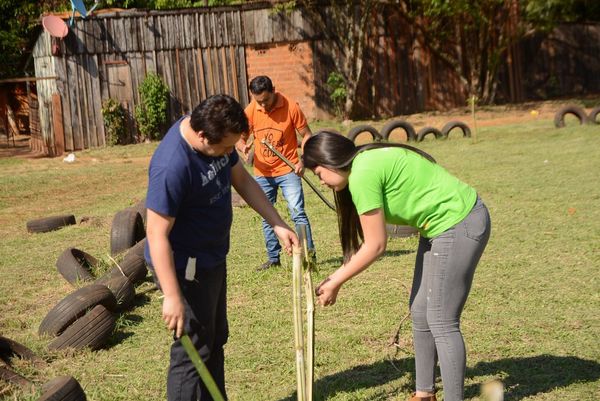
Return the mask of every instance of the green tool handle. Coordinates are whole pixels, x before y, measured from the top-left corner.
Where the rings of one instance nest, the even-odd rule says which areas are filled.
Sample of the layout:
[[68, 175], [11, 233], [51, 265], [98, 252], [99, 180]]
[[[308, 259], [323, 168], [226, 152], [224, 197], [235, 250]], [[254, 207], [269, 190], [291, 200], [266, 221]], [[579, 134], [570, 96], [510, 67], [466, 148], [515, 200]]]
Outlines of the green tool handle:
[[180, 339], [181, 343], [193, 364], [198, 372], [200, 377], [208, 390], [214, 401], [225, 401], [225, 400], [213, 378], [203, 361], [188, 335], [184, 334]]
[[[303, 174], [302, 178], [320, 198], [328, 207], [335, 211], [336, 210], [335, 206], [330, 203], [312, 182], [310, 181]], [[263, 139], [261, 143], [268, 147], [271, 151], [289, 166], [293, 170], [295, 169], [295, 165], [269, 143]]]

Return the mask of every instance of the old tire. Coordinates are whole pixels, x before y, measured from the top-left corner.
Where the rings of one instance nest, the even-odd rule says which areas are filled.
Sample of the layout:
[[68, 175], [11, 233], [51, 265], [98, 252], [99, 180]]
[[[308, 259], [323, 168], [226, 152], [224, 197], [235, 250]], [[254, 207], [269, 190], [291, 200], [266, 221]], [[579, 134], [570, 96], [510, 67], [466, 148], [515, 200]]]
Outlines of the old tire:
[[358, 136], [359, 135], [364, 132], [368, 132], [373, 137], [371, 138], [375, 141], [380, 141], [382, 138], [378, 131], [373, 127], [369, 125], [360, 125], [353, 128], [348, 132], [347, 137], [349, 139], [353, 141], [353, 143]]
[[40, 233], [52, 231], [68, 225], [72, 225], [76, 224], [76, 221], [74, 215], [60, 215], [58, 216], [52, 216], [28, 221], [26, 222], [27, 231], [31, 233]]
[[77, 319], [85, 314], [87, 310], [99, 304], [104, 306], [111, 311], [115, 311], [117, 302], [112, 292], [106, 286], [97, 284], [91, 284], [75, 291], [64, 298], [56, 305], [51, 309], [41, 323], [38, 332], [41, 335], [47, 335], [58, 336], [72, 323]]
[[114, 217], [112, 222], [110, 243], [111, 251], [111, 255], [115, 255], [124, 251], [130, 248], [145, 237], [145, 231], [142, 217], [139, 212], [132, 208], [128, 208], [118, 212]]
[[580, 124], [586, 124], [588, 121], [588, 117], [585, 111], [581, 107], [573, 105], [569, 105], [562, 108], [557, 111], [554, 118], [554, 124], [556, 128], [565, 127], [565, 123], [564, 119], [567, 114], [572, 114], [576, 116], [579, 120]]
[[391, 121], [384, 125], [380, 132], [381, 137], [385, 140], [389, 141], [391, 133], [396, 129], [399, 128], [403, 129], [406, 135], [408, 141], [412, 141], [416, 140], [416, 133], [414, 127], [409, 122], [400, 120]]
[[86, 401], [87, 399], [84, 391], [77, 380], [70, 376], [61, 376], [50, 380], [42, 386], [42, 396], [36, 401]]
[[2, 381], [18, 386], [22, 388], [31, 388], [33, 383], [7, 366], [0, 366], [0, 381]]
[[135, 297], [135, 290], [130, 280], [125, 276], [117, 276], [115, 275], [107, 280], [104, 284], [111, 291], [115, 297], [117, 304], [117, 311], [122, 311], [129, 308], [132, 304]]
[[143, 199], [136, 203], [132, 208], [138, 212], [142, 218], [142, 221], [145, 228], [146, 225], [147, 213], [147, 209], [145, 204], [146, 200], [144, 197]]
[[463, 137], [471, 137], [471, 131], [467, 124], [463, 122], [459, 121], [450, 121], [443, 126], [440, 132], [444, 138], [448, 138], [450, 132], [456, 128], [460, 128], [461, 129], [463, 133]]
[[128, 253], [119, 264], [115, 266], [94, 283], [104, 285], [114, 277], [123, 276], [127, 277], [132, 284], [137, 284], [143, 280], [146, 276], [148, 271], [144, 257], [140, 257], [134, 253]]
[[45, 364], [43, 360], [27, 347], [15, 341], [3, 336], [0, 336], [0, 360], [4, 362], [5, 364], [10, 366], [12, 365], [11, 360], [12, 358], [17, 357], [20, 359], [31, 361], [35, 365], [40, 366]]
[[147, 239], [145, 238], [144, 237], [141, 241], [137, 242], [134, 246], [129, 249], [125, 255], [125, 257], [130, 257], [131, 255], [135, 255], [143, 259], [144, 257], [145, 245], [146, 247]]
[[80, 349], [87, 348], [94, 350], [101, 348], [106, 342], [114, 330], [116, 323], [116, 318], [109, 310], [102, 305], [96, 305], [93, 309], [75, 321], [59, 336], [54, 339], [48, 346], [48, 350], [58, 350], [68, 348]]
[[73, 285], [76, 285], [81, 282], [93, 281], [94, 277], [92, 273], [92, 268], [97, 266], [98, 262], [96, 258], [85, 252], [76, 248], [70, 248], [66, 249], [59, 257], [56, 263], [57, 268], [59, 272], [67, 281]]
[[588, 117], [588, 122], [591, 124], [600, 124], [600, 121], [598, 121], [598, 116], [600, 113], [600, 107], [594, 107], [590, 112], [590, 113]]
[[443, 138], [442, 134], [441, 133], [437, 128], [431, 127], [425, 127], [420, 129], [417, 133], [417, 142], [422, 142], [426, 135], [434, 135], [435, 139], [439, 139]]
[[414, 236], [419, 234], [419, 231], [415, 228], [411, 226], [404, 225], [400, 225], [386, 224], [386, 230], [389, 238], [401, 238]]

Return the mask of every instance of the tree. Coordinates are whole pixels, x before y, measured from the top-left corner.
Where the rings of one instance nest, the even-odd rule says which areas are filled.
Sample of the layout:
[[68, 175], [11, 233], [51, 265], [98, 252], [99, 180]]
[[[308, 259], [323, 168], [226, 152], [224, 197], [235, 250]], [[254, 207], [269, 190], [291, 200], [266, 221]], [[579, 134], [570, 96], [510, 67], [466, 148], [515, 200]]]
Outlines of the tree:
[[374, 12], [380, 10], [383, 5], [382, 1], [372, 0], [360, 0], [356, 1], [336, 0], [328, 1], [327, 6], [319, 5], [319, 1], [301, 0], [296, 3], [303, 7], [311, 23], [317, 32], [322, 30], [324, 38], [332, 48], [337, 71], [343, 78], [346, 90], [346, 98], [343, 110], [343, 118], [349, 118], [352, 114], [357, 88], [362, 76], [366, 48], [371, 30], [370, 22], [374, 16]]
[[466, 0], [396, 0], [399, 9], [417, 31], [420, 43], [457, 72], [468, 96], [475, 96], [484, 103], [493, 103], [496, 97], [498, 82], [498, 72], [506, 58], [506, 53], [509, 47], [525, 36], [542, 29], [550, 29], [560, 22], [587, 21], [600, 21], [600, 3], [596, 0], [482, 0], [478, 1]]

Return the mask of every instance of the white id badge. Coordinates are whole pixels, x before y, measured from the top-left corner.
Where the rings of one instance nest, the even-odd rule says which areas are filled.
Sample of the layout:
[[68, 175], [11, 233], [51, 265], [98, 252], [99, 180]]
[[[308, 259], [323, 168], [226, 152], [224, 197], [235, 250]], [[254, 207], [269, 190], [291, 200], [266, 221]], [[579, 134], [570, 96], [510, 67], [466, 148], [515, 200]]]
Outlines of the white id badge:
[[196, 258], [189, 257], [188, 260], [187, 265], [185, 271], [185, 279], [188, 281], [192, 281], [195, 279], [196, 269]]

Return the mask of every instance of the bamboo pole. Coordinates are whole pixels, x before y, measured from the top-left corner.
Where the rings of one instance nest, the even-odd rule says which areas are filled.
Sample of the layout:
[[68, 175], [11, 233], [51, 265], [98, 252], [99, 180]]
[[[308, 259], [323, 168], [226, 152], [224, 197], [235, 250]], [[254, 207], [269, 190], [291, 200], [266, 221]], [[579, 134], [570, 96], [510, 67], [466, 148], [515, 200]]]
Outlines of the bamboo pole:
[[[334, 205], [330, 202], [308, 178], [302, 175], [301, 179], [302, 178], [309, 186], [319, 197], [329, 208], [335, 211], [336, 209]], [[268, 142], [264, 139], [260, 141], [264, 145], [270, 150], [293, 170], [296, 166]]]
[[298, 401], [306, 401], [306, 382], [304, 354], [304, 340], [302, 318], [302, 273], [303, 251], [301, 246], [293, 246], [292, 288], [293, 292], [293, 312], [294, 322], [295, 344], [296, 359], [297, 381], [297, 397]]
[[307, 337], [306, 352], [306, 389], [307, 401], [313, 401], [314, 368], [314, 295], [313, 284], [311, 274], [314, 267], [314, 263], [312, 258], [308, 251], [307, 226], [303, 224], [299, 226], [300, 235], [304, 251], [304, 280], [306, 303], [307, 327], [306, 333]]

